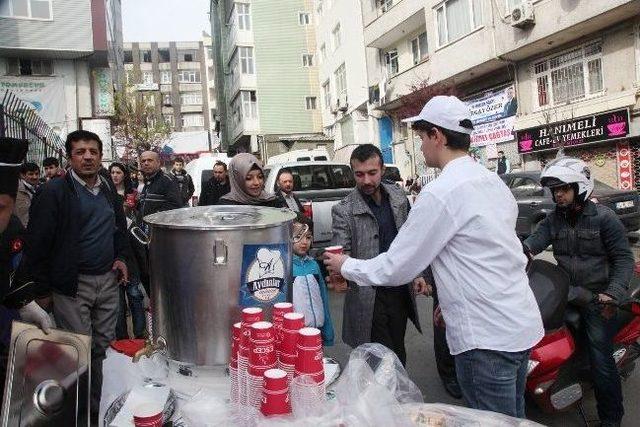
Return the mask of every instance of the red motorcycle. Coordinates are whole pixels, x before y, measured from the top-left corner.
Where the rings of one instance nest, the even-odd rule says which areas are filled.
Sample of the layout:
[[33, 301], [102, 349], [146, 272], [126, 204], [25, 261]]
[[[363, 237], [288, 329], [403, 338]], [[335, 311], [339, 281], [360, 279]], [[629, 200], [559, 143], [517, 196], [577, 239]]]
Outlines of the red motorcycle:
[[[583, 420], [587, 422], [582, 406], [583, 390], [590, 387], [591, 379], [588, 356], [577, 343], [574, 336], [580, 327], [580, 320], [576, 310], [567, 305], [571, 292], [581, 289], [570, 289], [569, 279], [565, 273], [555, 265], [543, 260], [533, 260], [528, 271], [531, 286], [541, 311], [546, 333], [542, 340], [533, 348], [528, 365], [528, 373], [526, 389], [527, 394], [543, 411], [551, 413], [564, 411], [577, 407]], [[634, 285], [627, 300], [618, 303], [618, 331], [614, 340], [614, 358], [623, 381], [630, 376], [635, 367], [635, 361], [640, 355], [640, 289], [637, 285], [637, 281], [640, 277], [640, 262], [635, 267]], [[578, 300], [584, 296], [577, 296]]]

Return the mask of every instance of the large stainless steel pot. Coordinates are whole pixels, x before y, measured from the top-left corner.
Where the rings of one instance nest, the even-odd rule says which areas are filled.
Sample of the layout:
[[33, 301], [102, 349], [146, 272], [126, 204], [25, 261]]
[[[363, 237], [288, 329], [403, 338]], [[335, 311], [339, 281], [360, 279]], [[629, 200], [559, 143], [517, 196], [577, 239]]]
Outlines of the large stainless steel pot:
[[292, 220], [296, 217], [292, 210], [246, 206], [211, 206], [179, 209], [150, 215], [143, 219], [151, 226], [149, 248], [153, 322], [153, 339], [166, 345], [166, 355], [173, 360], [198, 366], [217, 366], [227, 364], [229, 359], [232, 323], [239, 321], [241, 306], [269, 306], [286, 298], [291, 281], [292, 237]]

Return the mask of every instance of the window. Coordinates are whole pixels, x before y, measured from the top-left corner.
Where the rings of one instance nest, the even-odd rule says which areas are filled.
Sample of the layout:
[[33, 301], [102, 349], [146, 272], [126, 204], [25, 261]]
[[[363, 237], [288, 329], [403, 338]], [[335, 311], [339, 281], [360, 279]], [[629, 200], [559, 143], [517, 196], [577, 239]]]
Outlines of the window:
[[316, 7], [316, 11], [318, 16], [322, 16], [323, 12], [323, 2], [322, 0], [318, 0], [317, 3]]
[[295, 166], [291, 168], [292, 173], [294, 177], [294, 191], [316, 190], [325, 189], [351, 188], [355, 187], [355, 183], [352, 172], [349, 166], [345, 165], [313, 165], [309, 166]]
[[141, 62], [149, 63], [153, 62], [152, 61], [151, 51], [147, 50], [143, 51], [140, 51], [141, 58]]
[[413, 58], [413, 64], [416, 65], [428, 57], [427, 33], [425, 32], [417, 37], [411, 41], [411, 47]]
[[388, 76], [394, 76], [399, 72], [398, 53], [396, 49], [394, 49], [384, 53], [385, 64]]
[[202, 93], [198, 91], [196, 92], [190, 92], [182, 93], [180, 94], [181, 100], [181, 104], [184, 105], [202, 105]]
[[335, 78], [336, 89], [336, 93], [338, 97], [343, 94], [347, 92], [346, 71], [346, 67], [344, 63], [338, 67], [334, 74]]
[[328, 79], [322, 86], [323, 97], [324, 99], [324, 104], [326, 109], [330, 109], [331, 107], [331, 98], [330, 83]]
[[507, 13], [510, 14], [512, 10], [516, 7], [521, 5], [523, 2], [523, 0], [506, 0], [507, 6]]
[[124, 51], [124, 63], [133, 63], [132, 51], [128, 50]]
[[200, 127], [204, 126], [204, 122], [202, 114], [185, 114], [181, 116], [181, 121], [182, 127]]
[[154, 82], [153, 72], [149, 71], [144, 71], [142, 74], [142, 83], [147, 84], [153, 84]]
[[237, 8], [238, 28], [241, 30], [251, 30], [251, 26], [250, 5], [243, 3], [239, 3], [236, 6]]
[[482, 25], [482, 17], [481, 0], [447, 0], [436, 8], [436, 12], [438, 39], [438, 45], [442, 46], [461, 38], [475, 29]]
[[377, 0], [378, 6], [379, 9], [381, 13], [385, 13], [393, 6], [394, 2], [393, 0]]
[[539, 107], [556, 105], [584, 98], [603, 91], [602, 56], [602, 43], [597, 41], [550, 57], [533, 65]]
[[166, 93], [162, 95], [163, 97], [163, 105], [170, 106], [172, 105], [172, 96], [170, 93]]
[[317, 108], [317, 97], [307, 97], [305, 98], [306, 108], [308, 110], [316, 110]]
[[201, 76], [199, 71], [191, 70], [183, 70], [178, 72], [178, 81], [181, 83], [201, 83]]
[[241, 91], [240, 95], [242, 106], [242, 111], [245, 118], [250, 119], [258, 119], [257, 104], [257, 99], [255, 91]]
[[242, 74], [254, 74], [255, 72], [254, 66], [253, 49], [252, 47], [239, 47], [238, 50], [239, 50], [240, 64]]
[[302, 25], [310, 25], [311, 23], [311, 14], [307, 12], [299, 12], [299, 24]]
[[12, 75], [36, 75], [44, 76], [53, 74], [53, 66], [51, 60], [41, 60], [25, 59], [9, 58], [7, 61], [7, 74]]
[[172, 80], [171, 71], [167, 70], [162, 70], [160, 73], [160, 79], [162, 84], [171, 84], [172, 82]]
[[52, 7], [51, 0], [2, 0], [0, 3], [0, 16], [38, 19], [47, 20], [52, 20]]
[[183, 55], [183, 62], [193, 62], [193, 54], [189, 53]]
[[327, 59], [326, 45], [323, 43], [320, 48], [321, 59], [324, 63]]
[[338, 49], [341, 45], [341, 28], [340, 24], [337, 24], [334, 28], [332, 32], [333, 48], [334, 51]]
[[170, 50], [168, 49], [164, 48], [162, 49], [158, 49], [159, 61], [159, 62], [164, 63], [170, 62]]
[[302, 58], [303, 67], [311, 67], [314, 65], [313, 62], [314, 55], [312, 54], [304, 54], [303, 53]]
[[165, 124], [166, 123], [172, 127], [174, 126], [174, 118], [173, 114], [165, 114], [164, 117]]

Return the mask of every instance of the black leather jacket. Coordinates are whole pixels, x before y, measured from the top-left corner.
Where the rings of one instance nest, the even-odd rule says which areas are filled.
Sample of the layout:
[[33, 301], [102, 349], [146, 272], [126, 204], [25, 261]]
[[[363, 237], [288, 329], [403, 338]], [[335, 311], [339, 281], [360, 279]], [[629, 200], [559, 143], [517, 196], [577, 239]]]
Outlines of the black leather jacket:
[[569, 274], [572, 286], [584, 287], [596, 293], [605, 293], [619, 301], [626, 297], [634, 266], [634, 258], [630, 248], [624, 225], [613, 211], [605, 206], [588, 201], [582, 212], [577, 218], [574, 226], [571, 226], [563, 212], [557, 209], [551, 212], [539, 225], [535, 232], [525, 240], [524, 245], [534, 255], [541, 252], [552, 243], [554, 256], [560, 266]]
[[177, 183], [168, 175], [159, 170], [155, 175], [145, 180], [145, 184], [140, 196], [139, 202], [137, 207], [138, 211], [138, 221], [141, 222], [145, 216], [164, 211], [183, 207], [182, 198]]

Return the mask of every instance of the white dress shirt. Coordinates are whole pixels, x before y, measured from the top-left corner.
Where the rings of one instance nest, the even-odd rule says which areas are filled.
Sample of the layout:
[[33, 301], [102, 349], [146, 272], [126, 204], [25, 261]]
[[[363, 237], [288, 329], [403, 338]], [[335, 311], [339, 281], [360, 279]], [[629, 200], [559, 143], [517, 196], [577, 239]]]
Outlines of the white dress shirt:
[[452, 355], [475, 349], [515, 352], [530, 349], [543, 337], [544, 331], [538, 306], [529, 285], [525, 270], [527, 260], [515, 231], [518, 209], [514, 197], [499, 177], [466, 155], [448, 163], [438, 178], [422, 189], [407, 219], [387, 252], [369, 260], [347, 259], [341, 270], [343, 277], [360, 285], [379, 286], [402, 285], [417, 277], [427, 266], [431, 265], [436, 283], [439, 301], [447, 329], [447, 339]]

